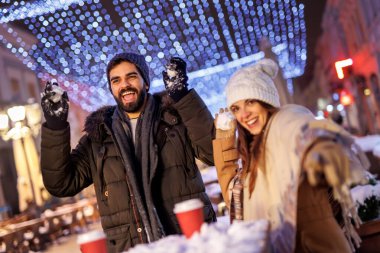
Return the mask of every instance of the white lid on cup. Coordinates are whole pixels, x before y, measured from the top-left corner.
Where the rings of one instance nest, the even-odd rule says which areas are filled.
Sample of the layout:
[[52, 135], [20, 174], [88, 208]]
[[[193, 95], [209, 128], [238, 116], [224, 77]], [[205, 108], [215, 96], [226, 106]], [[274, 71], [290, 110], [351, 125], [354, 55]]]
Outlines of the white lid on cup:
[[175, 212], [173, 213], [177, 213], [184, 212], [194, 210], [200, 208], [201, 208], [204, 206], [203, 202], [199, 199], [191, 199], [182, 202], [176, 203], [173, 211]]
[[78, 244], [82, 244], [103, 239], [106, 237], [103, 231], [101, 230], [95, 230], [82, 234], [78, 235], [77, 242]]

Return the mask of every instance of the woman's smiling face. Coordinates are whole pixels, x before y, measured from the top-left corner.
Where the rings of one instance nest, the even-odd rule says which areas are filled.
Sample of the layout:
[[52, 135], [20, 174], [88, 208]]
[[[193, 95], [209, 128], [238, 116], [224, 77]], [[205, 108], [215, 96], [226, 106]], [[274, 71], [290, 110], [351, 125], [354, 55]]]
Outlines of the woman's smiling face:
[[230, 106], [230, 110], [235, 116], [238, 122], [253, 135], [257, 135], [261, 133], [268, 119], [268, 115], [269, 113], [267, 109], [261, 105], [261, 103], [254, 99], [244, 99], [236, 102]]

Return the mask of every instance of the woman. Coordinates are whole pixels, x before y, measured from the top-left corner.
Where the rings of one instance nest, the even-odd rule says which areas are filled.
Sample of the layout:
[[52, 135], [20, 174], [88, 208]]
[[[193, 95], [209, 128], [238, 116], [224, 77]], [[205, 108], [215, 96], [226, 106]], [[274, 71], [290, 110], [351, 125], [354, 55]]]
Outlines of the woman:
[[[215, 164], [224, 199], [229, 207], [232, 219], [245, 220], [267, 219], [271, 222], [270, 239], [273, 252], [350, 252], [354, 249], [351, 241], [356, 243], [360, 241], [348, 217], [356, 218], [350, 196], [349, 185], [362, 179], [363, 171], [361, 162], [350, 148], [353, 143], [351, 137], [335, 124], [325, 121], [317, 121], [309, 110], [304, 107], [296, 105], [288, 105], [280, 107], [278, 92], [273, 81], [278, 69], [277, 63], [269, 59], [264, 59], [254, 66], [245, 67], [235, 73], [229, 81], [226, 88], [227, 104], [234, 117], [227, 130], [222, 130], [220, 126], [226, 123], [220, 122], [225, 113], [222, 109], [216, 120], [217, 133], [213, 143]], [[341, 222], [347, 233], [347, 239], [334, 215], [340, 214]], [[342, 205], [337, 204], [330, 195], [335, 197]], [[235, 128], [237, 128], [238, 137], [236, 146]]]

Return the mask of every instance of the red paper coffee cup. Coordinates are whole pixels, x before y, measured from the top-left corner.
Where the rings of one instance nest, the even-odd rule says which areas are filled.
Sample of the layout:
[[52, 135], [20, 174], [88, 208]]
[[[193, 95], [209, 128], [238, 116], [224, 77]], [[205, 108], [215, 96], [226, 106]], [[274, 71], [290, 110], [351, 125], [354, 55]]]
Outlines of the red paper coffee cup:
[[184, 235], [188, 238], [192, 236], [194, 232], [199, 232], [204, 221], [203, 210], [203, 202], [198, 199], [191, 199], [175, 204], [174, 210], [182, 231]]
[[77, 243], [79, 244], [81, 252], [84, 253], [107, 253], [106, 242], [106, 238], [104, 232], [99, 230], [94, 230], [96, 231], [87, 232], [89, 233], [80, 234], [77, 239]]

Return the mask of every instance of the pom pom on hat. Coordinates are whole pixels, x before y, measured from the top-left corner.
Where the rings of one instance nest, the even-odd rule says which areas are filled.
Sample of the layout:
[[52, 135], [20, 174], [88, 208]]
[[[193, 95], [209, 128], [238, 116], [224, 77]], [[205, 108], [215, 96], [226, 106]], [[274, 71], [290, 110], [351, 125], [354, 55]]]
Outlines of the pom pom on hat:
[[280, 103], [279, 96], [278, 92], [273, 80], [276, 76], [279, 68], [276, 62], [270, 59], [266, 58], [261, 60], [254, 65], [248, 66], [241, 69], [235, 72], [232, 76], [228, 82], [226, 87], [227, 105], [229, 107], [236, 102], [240, 100], [247, 99], [255, 99], [264, 102], [273, 106], [277, 108], [280, 107]]

